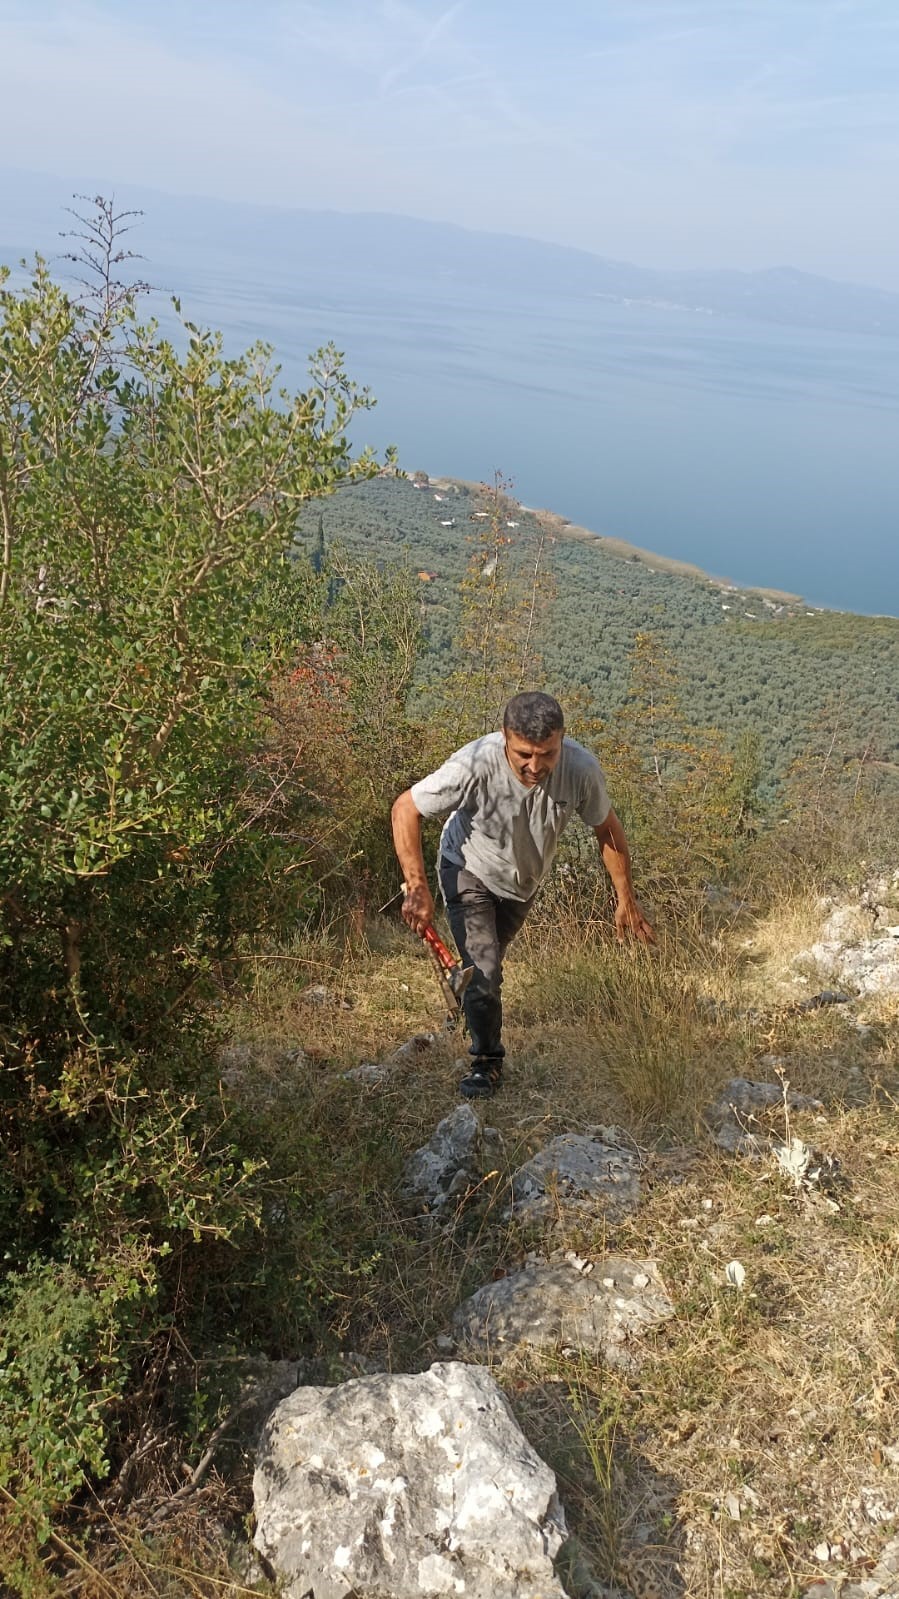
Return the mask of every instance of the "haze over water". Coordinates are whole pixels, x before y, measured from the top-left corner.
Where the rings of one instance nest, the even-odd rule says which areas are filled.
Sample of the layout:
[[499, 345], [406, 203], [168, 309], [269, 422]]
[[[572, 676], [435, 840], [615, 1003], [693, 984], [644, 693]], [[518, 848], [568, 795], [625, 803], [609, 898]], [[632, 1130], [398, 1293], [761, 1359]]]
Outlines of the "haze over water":
[[184, 302], [243, 342], [260, 335], [275, 344], [291, 386], [302, 384], [305, 352], [329, 338], [345, 351], [350, 374], [371, 386], [379, 405], [357, 425], [357, 442], [397, 443], [404, 468], [488, 481], [500, 470], [524, 504], [551, 508], [586, 527], [695, 564], [735, 582], [799, 592], [815, 605], [899, 615], [899, 428], [899, 339], [777, 326], [695, 311], [567, 294], [563, 301], [523, 294], [511, 282], [502, 296], [445, 279], [378, 277], [360, 263], [328, 278], [269, 270], [265, 284], [224, 269], [181, 278]]
[[[344, 352], [351, 377], [370, 387], [379, 404], [354, 424], [354, 443], [397, 444], [404, 469], [490, 482], [499, 471], [523, 504], [548, 508], [587, 528], [696, 565], [736, 583], [800, 593], [812, 604], [899, 616], [899, 300], [872, 300], [824, 280], [777, 274], [719, 282], [671, 283], [670, 295], [719, 296], [720, 310], [681, 309], [648, 285], [645, 273], [564, 249], [395, 217], [281, 211], [137, 192], [132, 202], [145, 210], [129, 242], [145, 256], [135, 269], [161, 289], [148, 308], [170, 324], [169, 294], [179, 294], [185, 317], [222, 329], [231, 355], [258, 338], [273, 344], [289, 389], [305, 387], [309, 352], [330, 339]], [[66, 189], [58, 180], [8, 176], [0, 260], [10, 263], [36, 250], [58, 257]], [[767, 315], [831, 319], [831, 329], [727, 314], [745, 294], [765, 297]], [[833, 332], [861, 315], [886, 332]]]
[[0, 166], [0, 259], [58, 244], [62, 205], [98, 193], [145, 212], [138, 241], [150, 277], [237, 341], [263, 334], [285, 353], [288, 380], [300, 383], [306, 351], [332, 337], [381, 402], [358, 436], [398, 444], [404, 464], [478, 480], [502, 471], [524, 500], [742, 582], [802, 591], [812, 602], [899, 614], [896, 441], [899, 382], [899, 241], [894, 196], [899, 172], [899, 33], [895, 0], [572, 0], [555, 8], [535, 0], [509, 5], [437, 0], [316, 0], [140, 5], [134, 0], [11, 0], [5, 7], [0, 92], [4, 161], [28, 161], [32, 171]]

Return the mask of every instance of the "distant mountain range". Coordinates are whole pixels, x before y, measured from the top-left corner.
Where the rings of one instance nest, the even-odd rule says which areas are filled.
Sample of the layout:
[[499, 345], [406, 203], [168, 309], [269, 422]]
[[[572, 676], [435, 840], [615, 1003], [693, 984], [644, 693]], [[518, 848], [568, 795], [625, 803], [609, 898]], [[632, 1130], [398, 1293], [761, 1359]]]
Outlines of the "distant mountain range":
[[[854, 334], [899, 337], [899, 293], [835, 281], [782, 266], [761, 271], [709, 270], [671, 271], [642, 267], [559, 245], [396, 215], [291, 210], [204, 198], [184, 198], [134, 186], [115, 195], [124, 208], [139, 208], [146, 213], [136, 244], [151, 265], [175, 273], [218, 257], [240, 272], [253, 271], [253, 261], [266, 260], [268, 270], [301, 261], [305, 277], [341, 278], [349, 261], [365, 264], [373, 279], [427, 279], [445, 285], [447, 295], [481, 293], [491, 297], [513, 289], [518, 296], [560, 300], [568, 296], [664, 306], [706, 314]], [[38, 249], [49, 255], [60, 252], [59, 233], [68, 223], [63, 210], [74, 192], [110, 191], [101, 181], [56, 177], [0, 168], [0, 261], [8, 265]]]

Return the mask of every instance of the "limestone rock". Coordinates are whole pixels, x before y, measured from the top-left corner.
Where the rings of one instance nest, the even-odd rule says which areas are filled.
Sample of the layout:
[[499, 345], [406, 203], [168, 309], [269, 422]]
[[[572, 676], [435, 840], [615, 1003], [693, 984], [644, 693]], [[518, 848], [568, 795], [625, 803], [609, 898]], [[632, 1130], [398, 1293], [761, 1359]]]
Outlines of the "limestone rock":
[[899, 896], [899, 871], [886, 876], [868, 882], [858, 902], [841, 904], [832, 908], [822, 926], [818, 940], [794, 958], [794, 967], [813, 963], [822, 972], [852, 988], [861, 996], [899, 993], [899, 927], [897, 923], [896, 907]]
[[264, 1432], [254, 1483], [256, 1546], [283, 1580], [286, 1599], [436, 1599], [459, 1594], [468, 1599], [566, 1599], [551, 1564], [567, 1533], [553, 1474], [524, 1438], [499, 1387], [485, 1369], [450, 1361], [413, 1376], [387, 1374], [350, 1381], [336, 1388], [300, 1388], [276, 1409]]
[[641, 1196], [636, 1156], [632, 1151], [606, 1140], [582, 1134], [566, 1133], [554, 1139], [519, 1169], [512, 1178], [512, 1200], [505, 1214], [522, 1220], [544, 1219], [554, 1216], [561, 1210], [603, 1210], [614, 1219], [637, 1207]]
[[416, 1033], [396, 1049], [392, 1057], [393, 1061], [398, 1062], [414, 1060], [432, 1048], [436, 1040], [436, 1034], [430, 1033]]
[[847, 948], [836, 942], [818, 941], [805, 952], [823, 971], [856, 988], [860, 995], [891, 993], [899, 991], [899, 940], [890, 930], [871, 938], [856, 947]]
[[352, 1000], [323, 984], [314, 984], [301, 991], [298, 997], [302, 1001], [320, 1008], [347, 1010], [352, 1009]]
[[[729, 1153], [759, 1157], [769, 1151], [773, 1143], [760, 1119], [775, 1110], [784, 1103], [784, 1090], [780, 1083], [759, 1082], [736, 1077], [726, 1083], [717, 1100], [705, 1110], [704, 1117], [716, 1145]], [[823, 1110], [822, 1102], [814, 1098], [788, 1089], [785, 1103], [791, 1111]]]
[[899, 1590], [899, 1538], [893, 1538], [884, 1548], [879, 1560], [870, 1573], [855, 1580], [840, 1576], [833, 1579], [822, 1579], [815, 1582], [804, 1591], [803, 1599], [894, 1599]]
[[502, 1279], [486, 1284], [458, 1308], [452, 1321], [457, 1341], [500, 1361], [521, 1347], [537, 1349], [573, 1347], [601, 1354], [610, 1364], [631, 1369], [640, 1363], [636, 1344], [641, 1334], [674, 1313], [673, 1306], [661, 1282], [655, 1262], [609, 1257], [597, 1262], [589, 1275], [568, 1261], [532, 1263]]
[[863, 938], [871, 931], [872, 915], [859, 906], [850, 904], [842, 904], [833, 909], [827, 918], [821, 930], [822, 939], [827, 941], [846, 942]]
[[482, 1175], [481, 1151], [484, 1143], [494, 1142], [499, 1136], [494, 1129], [483, 1128], [470, 1104], [462, 1103], [439, 1123], [429, 1143], [413, 1153], [405, 1163], [402, 1189], [403, 1197], [435, 1214], [456, 1203], [467, 1190], [479, 1183]]
[[368, 1085], [379, 1085], [385, 1083], [392, 1074], [391, 1065], [387, 1062], [362, 1062], [357, 1066], [344, 1071], [341, 1075], [345, 1080], [357, 1082]]

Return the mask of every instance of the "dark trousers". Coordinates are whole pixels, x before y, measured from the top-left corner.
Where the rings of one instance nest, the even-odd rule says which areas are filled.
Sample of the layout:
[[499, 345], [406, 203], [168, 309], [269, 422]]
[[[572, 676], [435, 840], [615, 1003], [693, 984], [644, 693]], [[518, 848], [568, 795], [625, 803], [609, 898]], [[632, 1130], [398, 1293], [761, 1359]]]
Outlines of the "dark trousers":
[[471, 1039], [470, 1052], [473, 1056], [503, 1057], [505, 1052], [501, 1039], [502, 1023], [502, 962], [511, 940], [520, 929], [533, 902], [533, 897], [524, 902], [503, 898], [493, 893], [473, 874], [441, 857], [438, 870], [450, 928], [464, 966], [474, 966], [474, 974], [463, 998], [464, 1012]]

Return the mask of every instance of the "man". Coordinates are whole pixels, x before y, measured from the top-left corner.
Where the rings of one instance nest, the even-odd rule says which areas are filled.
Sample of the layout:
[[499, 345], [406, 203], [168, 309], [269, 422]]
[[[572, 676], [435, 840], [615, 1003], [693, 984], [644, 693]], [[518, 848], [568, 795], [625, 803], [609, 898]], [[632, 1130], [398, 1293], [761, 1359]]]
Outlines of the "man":
[[485, 735], [457, 751], [437, 770], [398, 796], [392, 814], [394, 843], [405, 881], [402, 917], [419, 935], [432, 922], [435, 908], [425, 871], [421, 835], [422, 817], [450, 815], [441, 834], [438, 873], [450, 927], [464, 965], [475, 968], [463, 1002], [471, 1040], [472, 1070], [459, 1084], [466, 1098], [489, 1097], [501, 1086], [503, 1057], [501, 988], [503, 959], [510, 941], [520, 929], [554, 857], [559, 835], [575, 813], [594, 831], [617, 897], [615, 924], [619, 939], [630, 933], [643, 943], [654, 941], [653, 930], [635, 898], [627, 840], [608, 799], [603, 773], [594, 755], [564, 733], [564, 716], [558, 701], [545, 693], [530, 692], [517, 695], [505, 707], [502, 731]]

